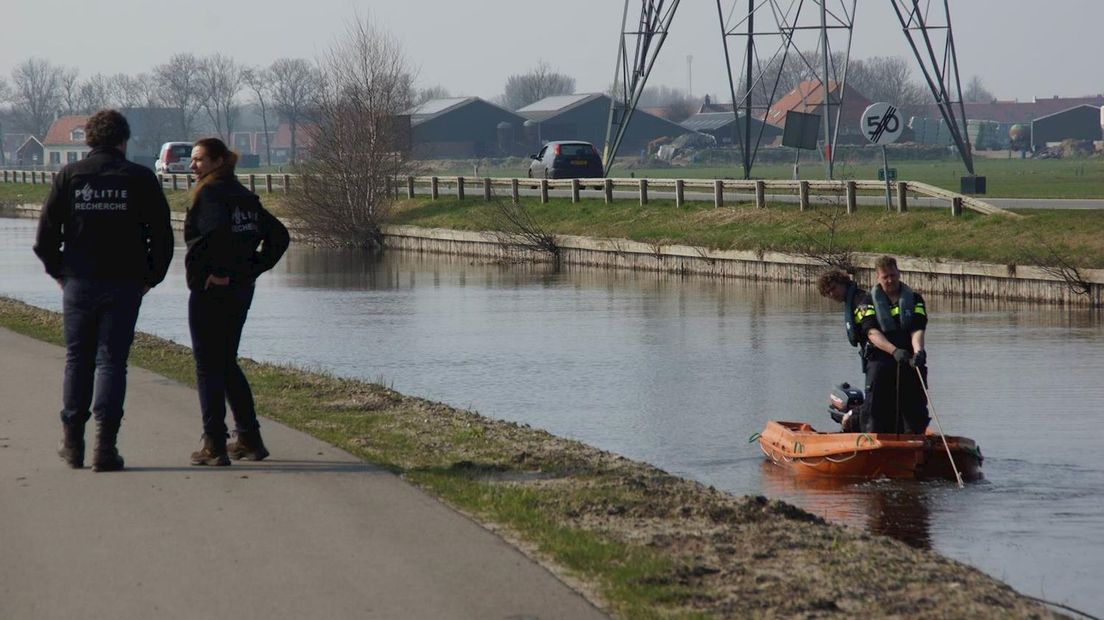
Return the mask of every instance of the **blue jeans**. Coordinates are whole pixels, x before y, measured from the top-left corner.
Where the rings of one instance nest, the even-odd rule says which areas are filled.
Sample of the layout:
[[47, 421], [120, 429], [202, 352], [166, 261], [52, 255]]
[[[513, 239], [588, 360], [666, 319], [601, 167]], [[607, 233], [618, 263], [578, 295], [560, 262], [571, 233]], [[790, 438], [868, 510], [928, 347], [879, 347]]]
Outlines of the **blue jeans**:
[[126, 390], [127, 363], [143, 293], [144, 285], [139, 281], [68, 278], [63, 285], [63, 324], [66, 352], [61, 419], [64, 424], [85, 424], [93, 413], [98, 423], [111, 425], [121, 423]]
[[224, 437], [228, 431], [225, 422], [227, 399], [233, 415], [237, 432], [259, 429], [251, 388], [237, 361], [240, 340], [254, 292], [254, 287], [227, 287], [213, 286], [207, 290], [191, 292], [189, 299], [189, 324], [196, 367], [197, 384], [205, 434]]

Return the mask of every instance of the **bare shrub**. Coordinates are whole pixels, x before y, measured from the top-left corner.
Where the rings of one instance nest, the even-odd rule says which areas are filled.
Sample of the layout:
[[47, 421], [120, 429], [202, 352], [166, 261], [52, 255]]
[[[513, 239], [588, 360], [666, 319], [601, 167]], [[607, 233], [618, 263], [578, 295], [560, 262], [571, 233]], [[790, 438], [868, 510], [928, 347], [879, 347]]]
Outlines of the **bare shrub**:
[[314, 106], [318, 123], [312, 127], [312, 156], [299, 164], [300, 182], [289, 203], [290, 213], [301, 222], [304, 232], [316, 242], [375, 250], [382, 249], [381, 225], [393, 205], [390, 182], [411, 170], [405, 141], [409, 135], [409, 126], [403, 127], [399, 114], [409, 106], [412, 80], [405, 54], [396, 40], [366, 19], [358, 18], [350, 23], [344, 36], [325, 53], [320, 62], [318, 87]]
[[1047, 240], [1040, 235], [1035, 235], [1037, 249], [1028, 253], [1029, 261], [1037, 265], [1046, 273], [1064, 282], [1068, 290], [1077, 295], [1089, 295], [1091, 291], [1091, 285], [1085, 279], [1080, 270], [1069, 257], [1064, 249]]
[[[854, 250], [846, 246], [839, 241], [837, 233], [841, 223], [840, 218], [846, 214], [846, 210], [837, 197], [830, 211], [826, 210], [818, 210], [812, 220], [822, 226], [822, 234], [805, 234], [795, 253], [814, 260], [826, 267], [837, 268], [850, 273], [855, 273], [856, 268], [854, 264]], [[819, 271], [821, 267], [817, 266], [815, 270]]]
[[510, 200], [505, 200], [497, 196], [493, 196], [493, 208], [491, 212], [491, 226], [494, 232], [489, 233], [495, 241], [507, 249], [507, 254], [515, 254], [509, 258], [523, 260], [534, 253], [546, 255], [558, 266], [561, 254], [561, 248], [554, 233], [549, 232], [524, 204]]

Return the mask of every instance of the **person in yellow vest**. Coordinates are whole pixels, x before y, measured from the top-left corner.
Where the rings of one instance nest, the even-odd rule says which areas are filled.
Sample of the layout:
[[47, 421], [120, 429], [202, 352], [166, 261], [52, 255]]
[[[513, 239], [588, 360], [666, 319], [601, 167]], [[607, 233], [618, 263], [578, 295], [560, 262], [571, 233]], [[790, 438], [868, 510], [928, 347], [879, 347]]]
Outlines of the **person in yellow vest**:
[[[858, 349], [863, 374], [867, 373], [867, 348], [869, 344], [861, 327], [862, 313], [862, 302], [867, 294], [866, 290], [858, 286], [849, 273], [833, 267], [821, 273], [817, 281], [817, 289], [822, 296], [842, 304], [843, 322], [849, 344]], [[858, 431], [857, 416], [848, 411], [839, 420], [842, 432], [854, 432]]]
[[875, 263], [877, 282], [866, 295], [860, 307], [862, 331], [869, 343], [867, 350], [866, 399], [860, 411], [859, 427], [862, 432], [923, 434], [929, 422], [927, 402], [921, 380], [927, 382], [927, 357], [925, 347], [925, 335], [928, 319], [924, 298], [902, 282], [896, 260], [889, 256], [881, 256]]

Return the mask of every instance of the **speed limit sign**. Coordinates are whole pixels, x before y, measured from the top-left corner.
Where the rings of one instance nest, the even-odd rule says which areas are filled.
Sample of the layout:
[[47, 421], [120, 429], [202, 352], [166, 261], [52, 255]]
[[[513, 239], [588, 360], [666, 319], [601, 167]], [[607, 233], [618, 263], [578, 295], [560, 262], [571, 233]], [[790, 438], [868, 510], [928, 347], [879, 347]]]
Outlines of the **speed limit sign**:
[[867, 107], [862, 116], [861, 127], [864, 134], [870, 142], [876, 145], [884, 145], [893, 143], [899, 138], [903, 130], [903, 124], [897, 108], [890, 103], [878, 102]]

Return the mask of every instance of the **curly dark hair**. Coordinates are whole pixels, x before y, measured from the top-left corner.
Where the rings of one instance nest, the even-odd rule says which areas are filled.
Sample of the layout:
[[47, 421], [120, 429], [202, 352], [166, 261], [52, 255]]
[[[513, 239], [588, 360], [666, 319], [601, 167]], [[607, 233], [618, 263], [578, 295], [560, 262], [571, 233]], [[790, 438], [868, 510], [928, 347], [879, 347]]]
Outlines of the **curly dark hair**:
[[85, 124], [85, 141], [87, 145], [94, 148], [99, 147], [115, 147], [129, 140], [131, 136], [129, 123], [121, 113], [113, 109], [102, 109], [93, 114]]
[[817, 280], [817, 288], [821, 296], [828, 297], [832, 287], [837, 284], [847, 287], [851, 282], [851, 276], [846, 272], [839, 269], [829, 269], [820, 274]]

